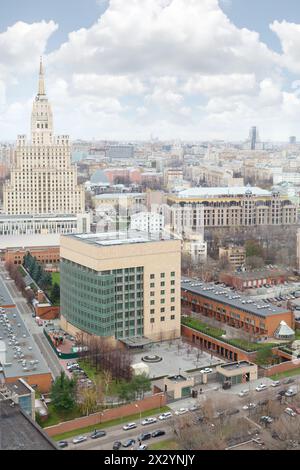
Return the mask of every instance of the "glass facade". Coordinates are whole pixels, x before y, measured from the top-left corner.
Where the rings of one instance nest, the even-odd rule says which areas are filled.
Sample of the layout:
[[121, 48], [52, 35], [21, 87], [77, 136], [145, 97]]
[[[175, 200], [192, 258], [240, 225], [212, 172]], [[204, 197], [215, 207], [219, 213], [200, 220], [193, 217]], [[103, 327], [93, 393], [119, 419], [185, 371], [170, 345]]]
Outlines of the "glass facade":
[[98, 272], [67, 260], [61, 259], [61, 312], [67, 321], [81, 330], [100, 336], [114, 336], [119, 339], [143, 335], [143, 267], [136, 267]]

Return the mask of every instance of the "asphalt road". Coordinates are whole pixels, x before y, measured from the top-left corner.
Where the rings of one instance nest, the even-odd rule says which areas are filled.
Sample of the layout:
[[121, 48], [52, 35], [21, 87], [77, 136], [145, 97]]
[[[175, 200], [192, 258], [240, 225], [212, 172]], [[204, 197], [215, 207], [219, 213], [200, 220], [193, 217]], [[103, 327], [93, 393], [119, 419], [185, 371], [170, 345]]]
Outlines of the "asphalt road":
[[[112, 450], [114, 441], [120, 441], [123, 443], [130, 438], [137, 439], [142, 433], [151, 432], [158, 430], [163, 430], [167, 433], [160, 437], [148, 439], [142, 443], [147, 445], [174, 437], [173, 436], [173, 430], [167, 420], [148, 425], [144, 425], [138, 424], [136, 429], [125, 431], [122, 428], [123, 424], [117, 425], [106, 429], [107, 435], [101, 438], [93, 440], [89, 437], [91, 432], [79, 435], [88, 436], [88, 440], [82, 443], [76, 444], [72, 443], [73, 438], [67, 439], [69, 445], [65, 450]], [[121, 450], [131, 450], [131, 446], [127, 448], [121, 447]], [[134, 447], [138, 447], [138, 441]]]
[[17, 289], [13, 280], [7, 280], [6, 278], [8, 275], [2, 264], [0, 267], [0, 275], [20, 313], [24, 322], [32, 335], [54, 378], [58, 376], [63, 369], [57, 357], [53, 351], [47, 340], [44, 335], [41, 327], [37, 325], [34, 318], [32, 316], [32, 311], [24, 298]]
[[[94, 440], [89, 438], [91, 432], [82, 435], [88, 436], [88, 440], [79, 444], [72, 444], [73, 437], [66, 440], [70, 443], [67, 449], [73, 450], [75, 449], [86, 450], [99, 450], [103, 449], [108, 450], [112, 449], [114, 441], [119, 440], [123, 443], [130, 438], [136, 439], [142, 432], [152, 432], [159, 429], [164, 430], [167, 434], [159, 438], [152, 438], [144, 442], [144, 443], [148, 445], [161, 440], [165, 440], [174, 437], [173, 431], [171, 425], [172, 419], [152, 424], [153, 425], [142, 426], [137, 421], [138, 427], [129, 431], [124, 431], [122, 428], [122, 424], [105, 429], [107, 433], [105, 437]], [[244, 397], [240, 397], [232, 394], [228, 402], [230, 406], [238, 408], [240, 411], [239, 415], [245, 417], [251, 423], [259, 429], [263, 428], [251, 418], [254, 413], [250, 410], [243, 410], [242, 407], [250, 402], [257, 403], [262, 400], [270, 398], [274, 399], [279, 391], [284, 390], [290, 387], [297, 387], [296, 381], [291, 384], [282, 384], [276, 387], [269, 386], [266, 390], [258, 392], [254, 390], [250, 392], [250, 394]], [[285, 397], [285, 406], [289, 406], [292, 402], [292, 398]], [[224, 396], [224, 391], [216, 392], [222, 396]], [[177, 409], [182, 406], [179, 400]], [[202, 399], [206, 398], [204, 393], [201, 398]], [[121, 449], [126, 450], [123, 446]], [[130, 446], [127, 450], [131, 450]], [[263, 409], [261, 414], [264, 414]], [[136, 443], [135, 448], [138, 447]]]

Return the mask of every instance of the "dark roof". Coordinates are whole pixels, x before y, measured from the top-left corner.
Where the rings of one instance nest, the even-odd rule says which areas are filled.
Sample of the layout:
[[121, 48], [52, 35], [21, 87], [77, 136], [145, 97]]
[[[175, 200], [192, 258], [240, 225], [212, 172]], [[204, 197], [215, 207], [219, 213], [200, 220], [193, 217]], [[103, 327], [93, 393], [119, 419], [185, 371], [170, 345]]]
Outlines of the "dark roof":
[[0, 450], [53, 450], [58, 449], [56, 445], [32, 418], [28, 415], [16, 404], [11, 407], [12, 401], [10, 400], [2, 400], [0, 403]]
[[275, 306], [271, 304], [267, 304], [261, 300], [258, 300], [254, 297], [242, 295], [227, 288], [222, 287], [213, 283], [207, 283], [186, 278], [182, 278], [181, 288], [182, 296], [184, 292], [190, 292], [210, 300], [212, 300], [220, 303], [243, 311], [259, 317], [264, 318], [271, 316], [284, 314], [288, 312], [288, 309]]

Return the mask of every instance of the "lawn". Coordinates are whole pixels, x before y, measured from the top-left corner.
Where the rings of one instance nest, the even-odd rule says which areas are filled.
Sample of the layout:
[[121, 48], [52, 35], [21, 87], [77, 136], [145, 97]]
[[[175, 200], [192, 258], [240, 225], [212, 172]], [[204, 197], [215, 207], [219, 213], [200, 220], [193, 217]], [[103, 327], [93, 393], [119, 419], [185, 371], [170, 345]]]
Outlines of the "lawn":
[[300, 367], [295, 369], [287, 371], [277, 374], [274, 375], [270, 377], [273, 380], [278, 380], [285, 377], [289, 377], [297, 375], [300, 375]]
[[59, 285], [60, 285], [60, 272], [52, 272], [51, 276], [52, 278], [52, 285], [56, 284], [55, 283]]
[[170, 411], [170, 407], [164, 406], [163, 407], [145, 411], [146, 412], [138, 413], [124, 417], [120, 416], [120, 418], [109, 421], [95, 425], [88, 426], [53, 436], [53, 439], [56, 441], [67, 439], [72, 437], [86, 433], [91, 432], [95, 429], [104, 429], [111, 426], [120, 425], [130, 422], [138, 421], [142, 418], [148, 417], [168, 411]]
[[298, 328], [295, 332], [295, 340], [300, 340], [300, 331]]
[[190, 317], [188, 318], [182, 318], [182, 324], [188, 326], [204, 333], [210, 335], [214, 337], [220, 337], [226, 333], [224, 330], [217, 328], [212, 327], [196, 319]]
[[196, 319], [190, 317], [181, 319], [182, 324], [190, 327], [203, 333], [225, 342], [233, 346], [235, 346], [246, 351], [253, 352], [262, 349], [276, 346], [276, 343], [260, 343], [250, 342], [246, 340], [239, 338], [224, 338], [221, 336], [227, 333], [223, 330], [218, 328], [212, 327]]
[[58, 412], [54, 407], [52, 403], [48, 404], [49, 416], [46, 420], [40, 422], [40, 424], [43, 428], [47, 427], [52, 426], [61, 422], [68, 421], [82, 416], [82, 414], [78, 406], [71, 411], [69, 412]]
[[174, 440], [172, 439], [167, 439], [169, 440], [164, 440], [156, 443], [154, 444], [149, 445], [148, 450], [180, 450], [179, 444]]
[[[97, 371], [95, 367], [90, 365], [87, 361], [79, 360], [78, 362], [80, 366], [86, 373], [90, 380], [94, 381], [95, 382], [97, 378], [102, 378], [102, 373], [101, 371]], [[113, 379], [108, 388], [107, 395], [113, 396], [117, 394], [117, 384], [115, 380], [114, 381]]]

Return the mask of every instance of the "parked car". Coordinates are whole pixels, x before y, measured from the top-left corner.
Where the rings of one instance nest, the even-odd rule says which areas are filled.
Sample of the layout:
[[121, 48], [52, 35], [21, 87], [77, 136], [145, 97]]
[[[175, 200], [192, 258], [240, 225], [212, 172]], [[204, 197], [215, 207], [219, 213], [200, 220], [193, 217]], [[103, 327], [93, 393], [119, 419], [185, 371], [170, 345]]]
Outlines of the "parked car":
[[61, 448], [69, 447], [68, 446], [68, 442], [66, 441], [59, 441], [58, 443], [58, 447]]
[[205, 368], [201, 370], [200, 369], [200, 373], [211, 373], [214, 371], [210, 368]]
[[296, 417], [296, 413], [290, 408], [286, 408], [284, 411], [285, 413], [292, 417]]
[[145, 418], [142, 422], [141, 424], [144, 425], [152, 424], [157, 422], [157, 418], [153, 417], [149, 417], [151, 418]]
[[113, 450], [119, 450], [122, 445], [121, 441], [115, 441], [113, 445]]
[[272, 387], [276, 387], [279, 386], [281, 382], [277, 380], [278, 381], [273, 381], [271, 385]]
[[297, 395], [297, 394], [296, 390], [290, 388], [290, 389], [287, 390], [285, 394], [286, 397], [291, 397]]
[[256, 408], [256, 404], [254, 403], [250, 403], [245, 405], [242, 407], [243, 410], [247, 410]]
[[261, 416], [260, 419], [260, 421], [267, 424], [271, 424], [273, 421], [273, 419], [269, 416]]
[[76, 369], [80, 367], [78, 363], [67, 363], [67, 369], [69, 370]]
[[244, 389], [246, 390], [242, 390], [241, 393], [240, 391], [238, 395], [241, 397], [243, 397], [249, 394], [249, 390], [248, 389]]
[[158, 419], [161, 420], [165, 420], [172, 417], [172, 413], [170, 412], [166, 412], [162, 413], [161, 415], [159, 415]]
[[136, 440], [135, 442], [135, 439], [129, 439], [123, 443], [122, 446], [126, 448], [127, 448], [135, 444]]
[[96, 430], [90, 435], [91, 439], [95, 439], [106, 436], [106, 432], [101, 430]]
[[199, 410], [200, 408], [200, 406], [198, 405], [194, 405], [190, 407], [189, 410], [189, 411], [193, 412]]
[[256, 391], [261, 391], [267, 389], [267, 385], [265, 384], [261, 384], [256, 387]]
[[287, 379], [282, 382], [285, 384], [290, 384], [295, 382], [295, 380], [291, 378]]
[[167, 433], [163, 430], [157, 430], [153, 432], [152, 433], [152, 438], [159, 437], [164, 435]]
[[145, 450], [149, 447], [147, 445], [143, 444], [141, 445], [136, 449], [139, 450]]
[[129, 423], [123, 426], [123, 430], [129, 430], [133, 429], [137, 427], [137, 424], [133, 422], [131, 423]]
[[181, 408], [175, 411], [175, 415], [182, 415], [188, 412], [188, 409], [186, 408]]
[[87, 440], [87, 437], [85, 436], [79, 436], [75, 438], [74, 438], [72, 442], [75, 444], [77, 444], [83, 442]]
[[138, 438], [139, 441], [144, 441], [150, 439], [152, 437], [151, 433], [142, 433]]

